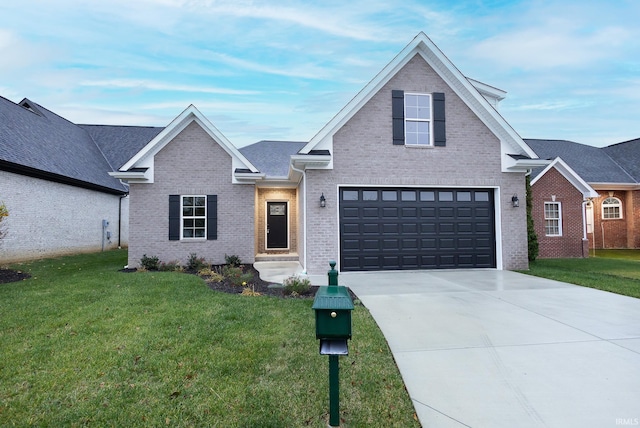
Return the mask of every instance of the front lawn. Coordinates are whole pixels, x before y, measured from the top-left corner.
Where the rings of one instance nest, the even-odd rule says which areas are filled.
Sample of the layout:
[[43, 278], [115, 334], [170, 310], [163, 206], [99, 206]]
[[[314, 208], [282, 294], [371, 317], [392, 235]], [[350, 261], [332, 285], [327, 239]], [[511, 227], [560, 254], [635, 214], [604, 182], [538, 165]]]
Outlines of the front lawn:
[[[328, 357], [318, 355], [311, 299], [289, 299], [234, 295], [213, 291], [197, 276], [173, 272], [118, 273], [126, 262], [126, 251], [116, 251], [33, 262], [13, 267], [32, 274], [28, 280], [0, 285], [0, 426], [128, 426], [286, 427], [293, 426], [325, 427], [328, 420]], [[419, 426], [411, 403], [389, 349], [376, 324], [363, 306], [357, 304], [353, 314], [353, 335], [348, 356], [340, 357], [341, 413], [345, 426]]]
[[595, 256], [587, 258], [565, 259], [538, 259], [530, 264], [528, 271], [523, 271], [523, 273], [589, 287], [633, 297], [640, 298], [640, 252], [632, 250], [597, 250]]

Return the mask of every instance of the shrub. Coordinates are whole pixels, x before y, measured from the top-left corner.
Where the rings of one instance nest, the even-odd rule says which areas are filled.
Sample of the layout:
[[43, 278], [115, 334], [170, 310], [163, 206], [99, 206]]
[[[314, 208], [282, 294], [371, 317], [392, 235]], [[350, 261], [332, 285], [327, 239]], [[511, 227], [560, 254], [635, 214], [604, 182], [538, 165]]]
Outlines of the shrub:
[[176, 272], [180, 272], [184, 270], [183, 268], [178, 261], [173, 261], [169, 262], [161, 262], [159, 266], [159, 270], [162, 271]]
[[310, 289], [311, 285], [311, 281], [307, 278], [302, 278], [296, 275], [285, 279], [283, 282], [284, 287], [282, 292], [286, 295], [299, 295], [307, 293]]
[[156, 256], [149, 257], [148, 258], [146, 254], [143, 254], [143, 256], [140, 260], [140, 265], [146, 270], [158, 270], [159, 268], [159, 258]]
[[194, 271], [199, 271], [210, 266], [205, 260], [204, 258], [199, 258], [196, 253], [191, 253], [188, 260], [186, 268], [189, 270]]
[[240, 258], [236, 255], [229, 255], [225, 254], [225, 260], [226, 264], [232, 266], [237, 267], [241, 265], [242, 263]]
[[243, 273], [242, 268], [234, 266], [227, 265], [223, 267], [222, 272], [223, 276], [229, 280], [233, 285], [237, 286], [241, 286], [245, 283], [250, 281], [253, 279], [253, 275], [249, 273]]
[[9, 213], [4, 202], [0, 202], [0, 239], [4, 238], [7, 234], [5, 226], [1, 223], [3, 222], [5, 218], [9, 216]]

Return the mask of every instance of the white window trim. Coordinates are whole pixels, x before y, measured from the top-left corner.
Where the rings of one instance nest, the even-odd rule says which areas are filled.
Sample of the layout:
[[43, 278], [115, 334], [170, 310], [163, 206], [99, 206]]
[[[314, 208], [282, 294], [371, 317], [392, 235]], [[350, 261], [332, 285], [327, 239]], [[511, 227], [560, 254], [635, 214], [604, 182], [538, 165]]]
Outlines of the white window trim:
[[[405, 92], [404, 97], [404, 118], [405, 124], [404, 128], [405, 134], [405, 147], [434, 147], [433, 122], [433, 98], [431, 94], [427, 93]], [[419, 96], [424, 96], [429, 98], [429, 109], [430, 115], [429, 119], [409, 118], [407, 115], [407, 106], [406, 101], [408, 95]], [[416, 144], [408, 143], [407, 132], [407, 122], [429, 122], [429, 144]]]
[[[562, 220], [562, 206], [561, 202], [553, 201], [544, 202], [545, 236], [555, 237], [559, 237], [563, 235]], [[558, 234], [549, 234], [547, 228], [546, 221], [554, 220], [558, 222]], [[558, 209], [558, 218], [548, 218], [547, 215], [547, 208], [546, 210], [547, 205], [556, 205]]]
[[[181, 195], [180, 200], [180, 236], [181, 240], [193, 241], [206, 240], [207, 238], [207, 195]], [[189, 197], [195, 198], [200, 197], [204, 198], [204, 216], [184, 216], [184, 199]], [[184, 237], [184, 219], [204, 219], [204, 237]]]
[[[622, 203], [621, 199], [618, 198], [613, 196], [608, 196], [608, 197], [604, 199], [601, 205], [601, 214], [602, 220], [618, 220], [623, 219], [623, 214]], [[618, 207], [619, 216], [617, 217], [605, 217], [605, 208], [609, 208], [610, 207]], [[605, 204], [605, 202], [609, 199], [613, 199], [617, 201], [617, 204]]]

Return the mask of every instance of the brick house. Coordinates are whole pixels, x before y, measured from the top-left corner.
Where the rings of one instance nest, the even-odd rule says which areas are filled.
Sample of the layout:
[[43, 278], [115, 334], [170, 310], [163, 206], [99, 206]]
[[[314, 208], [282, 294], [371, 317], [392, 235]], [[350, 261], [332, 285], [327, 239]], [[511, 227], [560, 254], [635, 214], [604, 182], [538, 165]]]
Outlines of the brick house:
[[533, 169], [531, 183], [534, 223], [540, 246], [540, 258], [566, 257], [587, 257], [590, 249], [613, 249], [640, 248], [640, 139], [634, 140], [599, 148], [562, 140], [543, 140], [525, 139], [526, 143], [542, 158], [553, 159], [552, 163], [545, 168]]
[[512, 200], [525, 195], [525, 174], [532, 168], [545, 166], [550, 162], [541, 160], [495, 110], [505, 92], [465, 77], [424, 33], [419, 34], [308, 142], [263, 141], [239, 150], [192, 105], [110, 175], [130, 183], [129, 266], [137, 266], [143, 254], [184, 263], [192, 252], [214, 263], [223, 263], [225, 254], [238, 256], [245, 262], [281, 258], [299, 261], [306, 272], [313, 274], [325, 272], [328, 260], [335, 259], [341, 271], [358, 270], [472, 268], [526, 269], [527, 261], [526, 210], [515, 205]]
[[90, 125], [76, 125], [27, 98], [17, 104], [0, 96], [0, 201], [8, 207], [9, 215], [5, 221], [8, 233], [0, 244], [0, 262], [9, 262], [128, 246], [128, 187], [107, 174], [116, 170], [132, 155], [130, 147], [138, 147], [153, 138], [163, 128]]

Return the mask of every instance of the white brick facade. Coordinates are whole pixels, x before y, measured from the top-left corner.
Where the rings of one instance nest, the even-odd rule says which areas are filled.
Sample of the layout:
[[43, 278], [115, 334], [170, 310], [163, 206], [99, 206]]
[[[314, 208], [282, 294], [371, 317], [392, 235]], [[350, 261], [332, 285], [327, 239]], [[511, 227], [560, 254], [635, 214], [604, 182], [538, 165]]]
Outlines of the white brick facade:
[[121, 231], [120, 245], [126, 247], [128, 239], [128, 198], [122, 198], [122, 228], [118, 227], [120, 196], [108, 194], [4, 171], [0, 171], [0, 201], [4, 202], [9, 211], [9, 216], [3, 222], [9, 234], [0, 242], [0, 262], [5, 263], [82, 252], [100, 251], [103, 247], [103, 236], [102, 219], [109, 221], [106, 231], [110, 232], [110, 239], [104, 241], [104, 249], [110, 249], [118, 247], [119, 231]]

